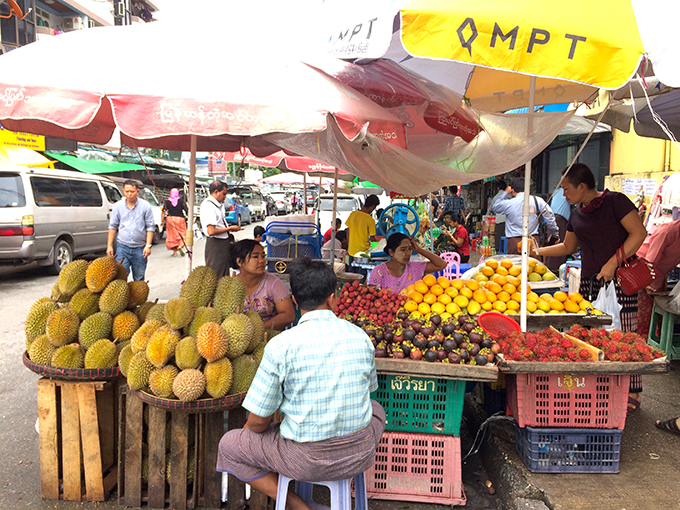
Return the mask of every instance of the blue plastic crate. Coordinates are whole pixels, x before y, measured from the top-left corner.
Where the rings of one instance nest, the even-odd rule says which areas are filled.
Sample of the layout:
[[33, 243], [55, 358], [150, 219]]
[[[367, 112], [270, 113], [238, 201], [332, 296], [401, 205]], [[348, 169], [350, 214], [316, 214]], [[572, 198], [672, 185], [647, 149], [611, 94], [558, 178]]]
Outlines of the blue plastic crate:
[[520, 427], [516, 425], [516, 449], [530, 471], [540, 473], [619, 473], [622, 430], [612, 429], [558, 428], [546, 428]]

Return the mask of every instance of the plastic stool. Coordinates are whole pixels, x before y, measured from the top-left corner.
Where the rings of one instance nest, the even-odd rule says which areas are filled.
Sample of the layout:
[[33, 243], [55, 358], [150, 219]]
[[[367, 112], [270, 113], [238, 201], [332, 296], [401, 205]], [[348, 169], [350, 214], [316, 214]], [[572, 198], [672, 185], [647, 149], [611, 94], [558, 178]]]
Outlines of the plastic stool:
[[[312, 482], [296, 481], [295, 491], [305, 502], [311, 506], [313, 485], [323, 485], [329, 488], [331, 493], [331, 505], [330, 510], [352, 510], [351, 493], [351, 485], [352, 479], [344, 479], [346, 480]], [[356, 510], [368, 510], [366, 486], [364, 472], [354, 477], [355, 490]], [[291, 479], [279, 473], [276, 506], [276, 510], [285, 510], [288, 488]], [[313, 508], [328, 508], [318, 504], [314, 504]]]
[[[674, 313], [665, 309], [655, 300], [650, 325], [647, 344], [664, 351], [668, 360], [680, 359], [680, 335], [674, 335], [674, 327], [676, 323], [680, 325], [680, 315]], [[660, 332], [657, 336], [657, 330]]]
[[507, 238], [503, 236], [500, 239], [499, 249], [498, 253], [501, 254], [507, 254]]

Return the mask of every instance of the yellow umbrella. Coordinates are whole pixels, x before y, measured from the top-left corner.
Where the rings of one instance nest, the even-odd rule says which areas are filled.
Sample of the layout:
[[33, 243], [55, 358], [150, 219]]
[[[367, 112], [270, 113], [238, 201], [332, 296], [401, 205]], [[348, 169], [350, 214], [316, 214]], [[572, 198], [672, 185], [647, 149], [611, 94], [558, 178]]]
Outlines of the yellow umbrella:
[[10, 146], [0, 145], [0, 164], [7, 165], [11, 165], [28, 166], [48, 168], [54, 168], [53, 164], [54, 162], [35, 151], [27, 148], [16, 146]]

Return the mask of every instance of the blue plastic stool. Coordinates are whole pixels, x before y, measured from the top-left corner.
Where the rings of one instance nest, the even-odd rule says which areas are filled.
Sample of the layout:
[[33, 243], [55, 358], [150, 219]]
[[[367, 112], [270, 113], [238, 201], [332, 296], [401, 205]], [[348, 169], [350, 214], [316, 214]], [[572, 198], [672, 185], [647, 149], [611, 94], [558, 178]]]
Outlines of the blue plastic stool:
[[500, 254], [507, 254], [507, 238], [503, 236], [500, 238], [499, 253]]
[[[331, 505], [330, 510], [352, 510], [351, 485], [352, 479], [345, 479], [347, 480], [312, 482], [296, 481], [295, 492], [309, 505], [312, 501], [312, 493], [313, 485], [323, 485], [329, 488], [331, 493]], [[354, 477], [355, 490], [356, 510], [368, 510], [365, 477], [364, 473], [361, 473]], [[288, 488], [291, 479], [283, 475], [279, 474], [276, 504], [276, 510], [285, 510]], [[315, 507], [324, 508], [329, 508], [316, 504]]]

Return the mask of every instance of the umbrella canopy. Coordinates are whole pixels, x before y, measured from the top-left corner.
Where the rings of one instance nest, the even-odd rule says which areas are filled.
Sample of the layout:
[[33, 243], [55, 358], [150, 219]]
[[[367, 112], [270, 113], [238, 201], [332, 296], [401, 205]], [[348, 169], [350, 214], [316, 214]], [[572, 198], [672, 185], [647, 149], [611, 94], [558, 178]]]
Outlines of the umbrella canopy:
[[[283, 173], [274, 175], [261, 179], [260, 182], [264, 184], [296, 185], [303, 185], [305, 182], [304, 176], [296, 173]], [[322, 178], [319, 179], [322, 185], [328, 186], [333, 185], [334, 181], [332, 178]], [[317, 179], [313, 182], [316, 183]]]
[[[223, 159], [230, 162], [242, 162], [255, 165], [272, 168], [278, 168], [284, 172], [289, 171], [295, 173], [305, 173], [309, 176], [314, 177], [321, 177], [330, 176], [334, 174], [336, 168], [331, 165], [309, 158], [298, 156], [291, 156], [282, 151], [263, 157], [258, 157], [252, 154], [248, 149], [245, 148], [240, 151], [234, 152], [220, 152], [215, 154], [218, 159]], [[351, 174], [343, 170], [338, 169], [339, 178], [345, 180], [350, 180], [354, 178]]]
[[[533, 0], [471, 2], [460, 0], [412, 0], [398, 2], [379, 0], [366, 7], [360, 1], [354, 10], [346, 1], [330, 3], [326, 12], [329, 28], [323, 36], [327, 52], [341, 58], [365, 59], [388, 58], [417, 73], [464, 94], [472, 106], [487, 111], [503, 111], [529, 105], [530, 77], [535, 77], [536, 104], [551, 104], [585, 100], [599, 88], [615, 89], [624, 85], [633, 75], [644, 56], [650, 59], [660, 80], [668, 85], [680, 84], [680, 48], [673, 25], [680, 14], [680, 5], [670, 2], [664, 5], [662, 15], [643, 0], [577, 0], [562, 4]], [[587, 11], [587, 17], [573, 14]]]

